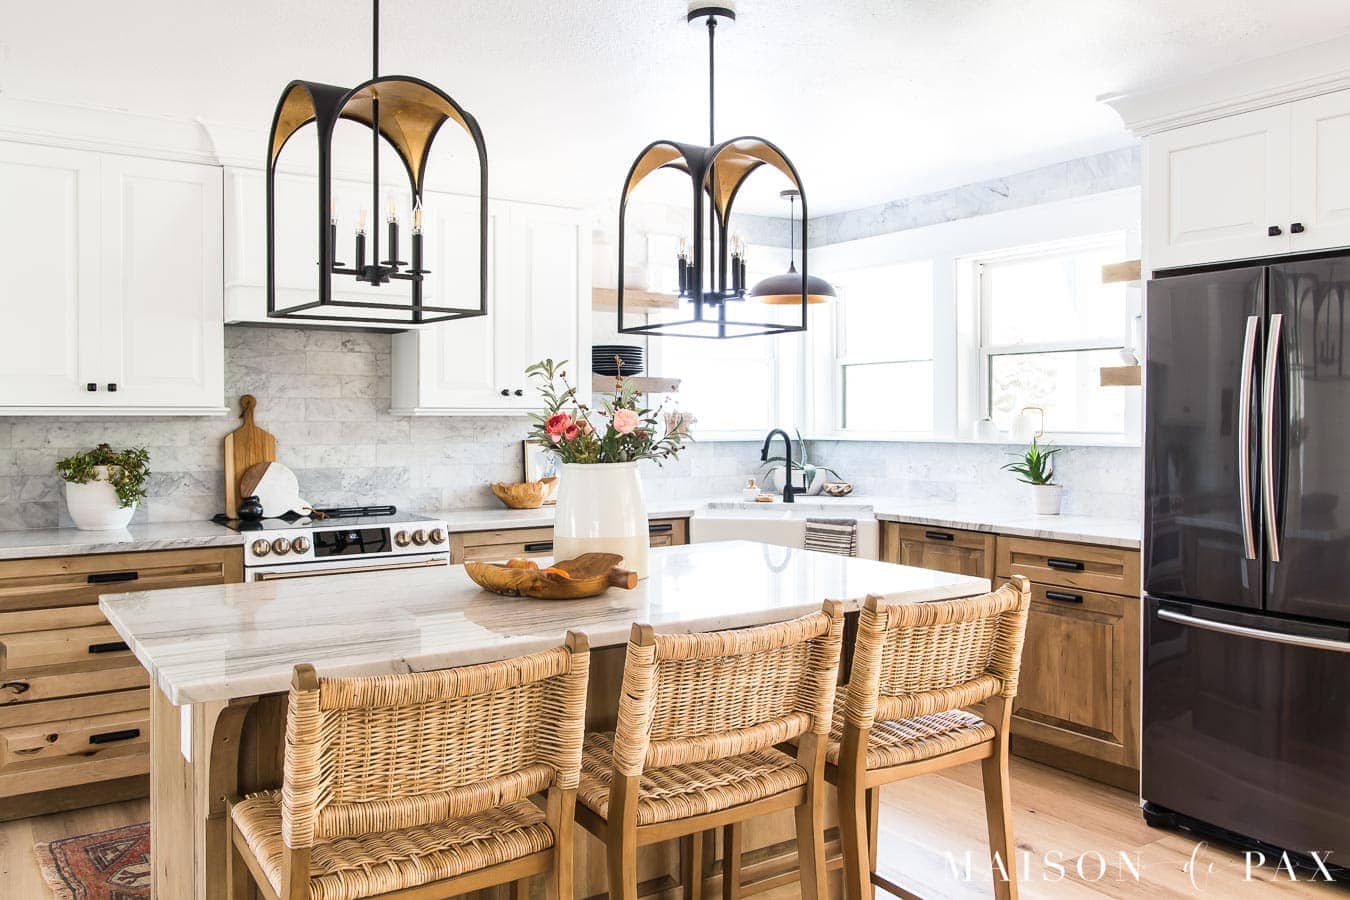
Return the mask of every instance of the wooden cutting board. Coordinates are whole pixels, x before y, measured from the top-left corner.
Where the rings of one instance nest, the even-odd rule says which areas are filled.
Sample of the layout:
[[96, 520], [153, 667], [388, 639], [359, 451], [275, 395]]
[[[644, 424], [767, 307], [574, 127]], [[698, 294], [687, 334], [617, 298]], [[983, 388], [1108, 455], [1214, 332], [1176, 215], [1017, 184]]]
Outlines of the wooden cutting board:
[[244, 472], [257, 463], [276, 461], [276, 437], [254, 424], [256, 397], [247, 394], [240, 397], [242, 425], [226, 436], [224, 440], [226, 515], [230, 518], [236, 518], [240, 498], [240, 480]]

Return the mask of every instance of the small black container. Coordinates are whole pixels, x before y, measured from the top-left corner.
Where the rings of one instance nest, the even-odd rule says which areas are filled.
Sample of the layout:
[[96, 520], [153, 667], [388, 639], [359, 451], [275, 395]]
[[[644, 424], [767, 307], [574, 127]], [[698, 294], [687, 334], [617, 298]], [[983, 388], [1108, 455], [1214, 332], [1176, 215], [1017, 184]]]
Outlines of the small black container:
[[263, 508], [258, 497], [255, 494], [242, 499], [239, 504], [237, 510], [237, 515], [240, 520], [252, 522], [260, 520], [263, 516]]

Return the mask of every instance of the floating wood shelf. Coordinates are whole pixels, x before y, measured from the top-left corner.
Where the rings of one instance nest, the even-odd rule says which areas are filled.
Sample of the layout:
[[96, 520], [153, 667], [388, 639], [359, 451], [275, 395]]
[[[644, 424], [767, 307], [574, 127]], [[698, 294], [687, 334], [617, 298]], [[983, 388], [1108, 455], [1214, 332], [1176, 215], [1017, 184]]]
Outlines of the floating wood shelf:
[[[663, 378], [643, 376], [630, 376], [624, 380], [633, 384], [639, 393], [669, 393], [678, 392], [681, 379], [673, 378]], [[616, 388], [616, 377], [601, 375], [592, 375], [592, 390], [599, 392], [613, 392]]]
[[1102, 284], [1141, 282], [1142, 272], [1141, 260], [1137, 259], [1102, 265]]
[[1100, 386], [1138, 386], [1142, 384], [1142, 366], [1138, 365], [1130, 366], [1106, 367], [1100, 368]]
[[[625, 289], [625, 312], [636, 312], [653, 309], [677, 309], [679, 304], [678, 298], [672, 295], [631, 289]], [[602, 288], [592, 288], [592, 309], [600, 311], [617, 311], [618, 293], [616, 289]]]

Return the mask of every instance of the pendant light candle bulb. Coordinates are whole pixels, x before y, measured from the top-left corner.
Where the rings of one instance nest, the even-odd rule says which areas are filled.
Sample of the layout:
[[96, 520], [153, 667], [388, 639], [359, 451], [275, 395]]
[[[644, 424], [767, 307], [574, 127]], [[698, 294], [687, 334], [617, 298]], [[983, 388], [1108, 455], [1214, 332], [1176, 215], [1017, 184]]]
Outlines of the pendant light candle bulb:
[[361, 209], [358, 214], [356, 233], [362, 235], [366, 233], [367, 210]]
[[423, 222], [423, 214], [420, 199], [414, 206], [412, 217], [412, 233], [419, 236], [422, 232]]
[[391, 223], [398, 223], [398, 211], [395, 199], [391, 196], [388, 201], [388, 208], [387, 221]]

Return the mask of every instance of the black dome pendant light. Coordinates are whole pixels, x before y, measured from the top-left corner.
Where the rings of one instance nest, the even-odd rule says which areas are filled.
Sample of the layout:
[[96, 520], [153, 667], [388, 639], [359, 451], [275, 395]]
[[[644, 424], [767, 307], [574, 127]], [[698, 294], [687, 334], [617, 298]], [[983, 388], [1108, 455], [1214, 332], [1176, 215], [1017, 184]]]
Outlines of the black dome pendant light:
[[[475, 118], [440, 88], [413, 76], [379, 76], [379, 0], [372, 0], [372, 78], [352, 89], [298, 79], [285, 86], [274, 115], [268, 141], [266, 191], [267, 227], [267, 315], [282, 320], [320, 320], [407, 327], [485, 315], [488, 285], [488, 209], [487, 160], [483, 136]], [[424, 262], [422, 202], [429, 152], [445, 122], [452, 121], [467, 133], [476, 147], [479, 172], [478, 260], [480, 292], [474, 306], [426, 305], [423, 301]], [[354, 121], [371, 129], [372, 217], [378, 219], [381, 192], [379, 157], [382, 139], [395, 150], [407, 175], [412, 201], [409, 261], [400, 259], [397, 211], [391, 208], [387, 224], [387, 258], [381, 260], [379, 227], [371, 227], [368, 261], [365, 212], [358, 219], [352, 264], [337, 262], [337, 220], [332, 207], [333, 136], [338, 120]], [[318, 203], [316, 213], [319, 251], [317, 297], [279, 308], [276, 269], [276, 169], [282, 149], [299, 128], [314, 123], [318, 142]], [[377, 287], [396, 282], [409, 282], [407, 301], [338, 299], [333, 298], [332, 276], [337, 274]]]
[[[715, 36], [719, 21], [730, 23], [737, 17], [731, 0], [714, 3], [691, 0], [686, 17], [690, 23], [705, 22], [708, 36], [709, 73], [709, 138], [707, 147], [660, 139], [647, 146], [634, 161], [625, 180], [620, 199], [617, 276], [618, 331], [623, 334], [697, 337], [719, 339], [806, 331], [807, 325], [808, 285], [820, 280], [807, 278], [806, 198], [795, 166], [778, 147], [763, 138], [746, 136], [716, 143], [714, 130], [715, 92]], [[672, 318], [632, 326], [625, 321], [625, 225], [628, 204], [635, 186], [659, 169], [679, 170], [690, 177], [693, 203], [692, 240], [682, 246], [676, 261], [678, 284], [670, 287], [680, 302]], [[802, 278], [792, 299], [775, 302], [781, 307], [794, 303], [800, 307], [800, 316], [786, 314], [777, 321], [759, 321], [751, 310], [768, 311], [747, 303], [745, 256], [737, 241], [734, 247], [728, 231], [734, 200], [747, 177], [766, 164], [786, 177], [804, 205], [800, 236]], [[666, 311], [643, 308], [633, 314], [664, 316]]]
[[[791, 246], [789, 270], [785, 273], [768, 277], [757, 283], [750, 292], [750, 296], [759, 302], [772, 305], [798, 304], [804, 286], [807, 304], [823, 304], [836, 297], [835, 289], [829, 282], [816, 276], [805, 278], [797, 272], [795, 261], [795, 246]], [[780, 197], [790, 199], [791, 220], [790, 240], [796, 240], [792, 232], [795, 227], [795, 201], [799, 191], [790, 189], [780, 192]]]

